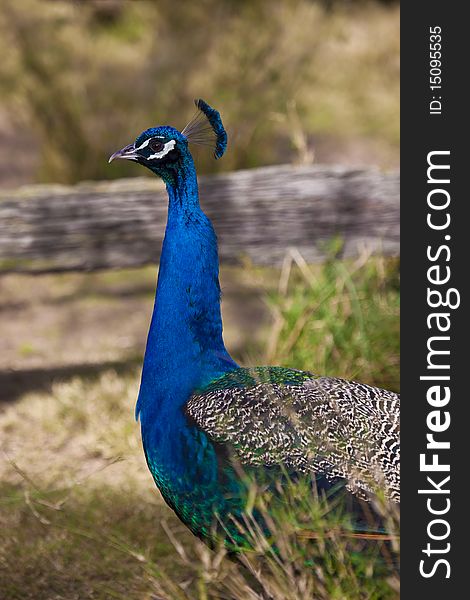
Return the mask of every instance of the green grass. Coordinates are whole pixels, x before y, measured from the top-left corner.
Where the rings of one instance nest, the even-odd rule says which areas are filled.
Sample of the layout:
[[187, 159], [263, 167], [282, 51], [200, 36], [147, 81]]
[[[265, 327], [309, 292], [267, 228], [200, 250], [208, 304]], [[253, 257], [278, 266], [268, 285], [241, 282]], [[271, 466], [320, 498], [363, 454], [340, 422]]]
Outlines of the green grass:
[[265, 360], [270, 363], [310, 370], [325, 375], [339, 376], [349, 379], [357, 379], [399, 392], [399, 283], [398, 260], [370, 259], [366, 255], [354, 261], [347, 262], [336, 259], [333, 251], [330, 259], [319, 268], [309, 267], [299, 258], [300, 266], [292, 273], [292, 282], [270, 297], [274, 320]]
[[[380, 545], [363, 546], [343, 535], [330, 516], [298, 487], [287, 492], [291, 495], [283, 511], [271, 505], [272, 499], [257, 493], [251, 500], [272, 517], [271, 533], [281, 551], [274, 555], [263, 537], [254, 531], [254, 544], [258, 551], [246, 554], [244, 568], [227, 558], [223, 550], [210, 551], [190, 535], [161, 500], [146, 467], [141, 448], [138, 424], [133, 421], [133, 409], [138, 387], [139, 373], [134, 368], [122, 375], [110, 370], [92, 378], [79, 377], [54, 384], [51, 392], [30, 392], [5, 408], [0, 416], [0, 442], [5, 460], [1, 466], [0, 511], [0, 588], [4, 598], [15, 600], [89, 599], [101, 598], [169, 600], [253, 600], [270, 596], [275, 600], [293, 600], [299, 598], [365, 600], [398, 599], [397, 548]], [[356, 261], [331, 260], [322, 266], [307, 266], [296, 256], [297, 263], [286, 264], [281, 275], [252, 267], [243, 274], [266, 288], [266, 298], [274, 316], [262, 342], [251, 346], [239, 358], [246, 364], [282, 364], [326, 374], [353, 378], [397, 390], [399, 386], [398, 357], [399, 278], [397, 261], [364, 256]], [[393, 509], [383, 505], [395, 532], [398, 521]], [[109, 275], [93, 276], [98, 287]], [[314, 566], [304, 566], [308, 556]], [[315, 540], [304, 534], [314, 531]]]

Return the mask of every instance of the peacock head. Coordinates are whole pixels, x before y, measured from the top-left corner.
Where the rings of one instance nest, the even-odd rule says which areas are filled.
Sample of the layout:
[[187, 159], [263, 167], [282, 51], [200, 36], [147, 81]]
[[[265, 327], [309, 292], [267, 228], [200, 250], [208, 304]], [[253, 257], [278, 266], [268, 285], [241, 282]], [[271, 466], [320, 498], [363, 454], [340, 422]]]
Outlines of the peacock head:
[[214, 156], [217, 160], [224, 154], [227, 144], [227, 136], [219, 113], [200, 98], [195, 101], [197, 109], [197, 113], [181, 132], [170, 126], [162, 126], [150, 128], [141, 133], [134, 142], [117, 151], [109, 159], [109, 163], [117, 158], [131, 160], [139, 163], [150, 169], [166, 183], [172, 185], [177, 181], [178, 175], [184, 171], [187, 164], [193, 162], [188, 146], [188, 142], [212, 147], [214, 151]]

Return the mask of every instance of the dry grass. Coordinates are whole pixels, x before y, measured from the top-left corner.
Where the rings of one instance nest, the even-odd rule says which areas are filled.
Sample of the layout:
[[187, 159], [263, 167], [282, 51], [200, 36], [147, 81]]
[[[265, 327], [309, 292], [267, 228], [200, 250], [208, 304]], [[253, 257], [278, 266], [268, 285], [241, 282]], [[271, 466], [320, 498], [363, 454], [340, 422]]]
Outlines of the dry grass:
[[[188, 552], [172, 532], [167, 531], [177, 553], [177, 564], [184, 568], [179, 577], [165, 571], [165, 567], [151, 565], [158, 574], [153, 584], [162, 600], [193, 600], [210, 599], [292, 600], [373, 599], [382, 600], [396, 598], [399, 588], [399, 516], [396, 507], [380, 501], [380, 509], [387, 519], [391, 540], [382, 542], [357, 539], [347, 515], [333, 512], [330, 501], [318, 498], [312, 503], [312, 489], [307, 481], [283, 484], [283, 500], [279, 502], [269, 494], [261, 492], [254, 483], [249, 495], [251, 502], [239, 527], [251, 549], [243, 549], [235, 560], [229, 561], [224, 547], [211, 552], [201, 543], [193, 544], [193, 552]], [[252, 515], [255, 507], [268, 525], [270, 532], [262, 531]]]

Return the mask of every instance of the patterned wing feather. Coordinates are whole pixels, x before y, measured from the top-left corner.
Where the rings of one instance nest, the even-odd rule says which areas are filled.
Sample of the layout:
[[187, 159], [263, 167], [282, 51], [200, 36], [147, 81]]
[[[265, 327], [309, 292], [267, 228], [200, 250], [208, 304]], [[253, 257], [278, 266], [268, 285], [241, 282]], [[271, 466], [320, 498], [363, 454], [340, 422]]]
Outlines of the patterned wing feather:
[[276, 367], [260, 367], [253, 369], [239, 368], [214, 381], [208, 386], [191, 397], [186, 406], [187, 415], [214, 441], [231, 445], [242, 464], [258, 466], [282, 464], [289, 469], [304, 473], [313, 471], [331, 481], [346, 480], [346, 487], [357, 496], [366, 499], [380, 487], [388, 498], [399, 502], [399, 396], [395, 393], [352, 381], [328, 377], [318, 377], [311, 373]]

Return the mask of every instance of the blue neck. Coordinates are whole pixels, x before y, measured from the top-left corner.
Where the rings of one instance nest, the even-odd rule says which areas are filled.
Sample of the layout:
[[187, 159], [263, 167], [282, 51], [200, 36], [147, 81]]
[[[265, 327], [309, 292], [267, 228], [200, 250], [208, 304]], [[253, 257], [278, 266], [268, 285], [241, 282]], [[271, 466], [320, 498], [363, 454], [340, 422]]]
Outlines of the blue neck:
[[167, 226], [162, 248], [155, 303], [146, 348], [141, 386], [136, 411], [140, 416], [143, 429], [158, 416], [179, 411], [194, 390], [200, 388], [216, 377], [237, 367], [224, 346], [220, 308], [220, 290], [218, 278], [218, 257], [216, 236], [209, 220], [200, 208], [196, 175], [192, 158], [188, 156], [173, 183], [167, 183], [169, 202]]

